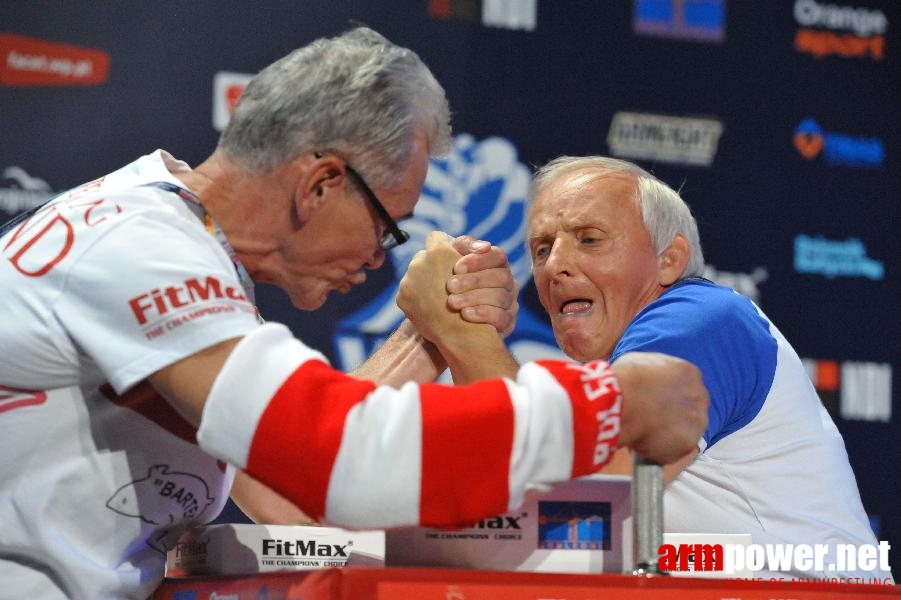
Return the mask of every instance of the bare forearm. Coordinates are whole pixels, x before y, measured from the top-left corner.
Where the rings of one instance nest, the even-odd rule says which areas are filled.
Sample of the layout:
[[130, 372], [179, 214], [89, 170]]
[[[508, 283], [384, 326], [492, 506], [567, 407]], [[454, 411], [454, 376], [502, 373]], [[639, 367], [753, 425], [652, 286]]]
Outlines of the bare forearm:
[[665, 463], [674, 462], [685, 457], [686, 452], [695, 448], [707, 425], [708, 394], [699, 370], [692, 364], [678, 358], [658, 353], [630, 352], [620, 357], [611, 367], [617, 376], [624, 399], [621, 432], [619, 443], [643, 455]]
[[519, 366], [509, 352], [494, 328], [487, 325], [470, 325], [468, 335], [458, 340], [444, 339], [439, 346], [440, 352], [447, 361], [455, 384], [463, 385], [482, 380], [506, 377], [512, 379], [516, 377]]
[[433, 381], [448, 367], [447, 363], [433, 344], [422, 337], [408, 320], [404, 320], [402, 324], [378, 350], [364, 363], [350, 374], [356, 377], [370, 380], [380, 384], [398, 386], [408, 381], [415, 381], [421, 383]]
[[[631, 476], [633, 472], [633, 455], [630, 449], [622, 446], [616, 452], [612, 460], [599, 471], [599, 473], [609, 475], [626, 475]], [[663, 466], [664, 481], [664, 485], [668, 486], [679, 474], [683, 470], [694, 461], [698, 454], [698, 448], [695, 447], [680, 459], [674, 462]]]

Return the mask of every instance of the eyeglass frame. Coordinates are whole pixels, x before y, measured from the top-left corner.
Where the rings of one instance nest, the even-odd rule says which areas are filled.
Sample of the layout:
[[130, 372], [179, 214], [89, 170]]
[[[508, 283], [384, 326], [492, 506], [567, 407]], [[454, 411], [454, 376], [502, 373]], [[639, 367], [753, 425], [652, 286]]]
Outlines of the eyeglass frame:
[[386, 231], [381, 237], [379, 241], [379, 245], [382, 250], [387, 252], [407, 242], [410, 238], [410, 234], [406, 231], [401, 229], [397, 223], [390, 215], [387, 210], [366, 182], [358, 172], [345, 161], [345, 170], [351, 176], [362, 191], [386, 227]]
[[[345, 170], [363, 192], [372, 207], [375, 211], [386, 228], [385, 233], [379, 238], [379, 246], [381, 250], [387, 252], [405, 243], [410, 239], [410, 235], [407, 231], [400, 229], [397, 223], [360, 174], [345, 160]], [[321, 152], [313, 153], [317, 159], [325, 155]]]

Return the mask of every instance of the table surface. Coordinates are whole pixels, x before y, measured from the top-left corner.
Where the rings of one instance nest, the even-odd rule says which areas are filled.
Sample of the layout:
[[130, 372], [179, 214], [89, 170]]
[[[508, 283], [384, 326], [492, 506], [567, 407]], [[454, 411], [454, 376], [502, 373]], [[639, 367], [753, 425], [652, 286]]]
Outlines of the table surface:
[[152, 600], [197, 600], [211, 598], [235, 600], [346, 600], [365, 598], [381, 600], [595, 600], [607, 598], [621, 600], [677, 599], [682, 600], [826, 600], [870, 600], [876, 598], [901, 598], [901, 586], [883, 585], [866, 585], [856, 582], [784, 582], [723, 580], [660, 576], [648, 577], [609, 574], [595, 575], [485, 571], [459, 569], [346, 567], [330, 569], [233, 576], [166, 579], [153, 596]]

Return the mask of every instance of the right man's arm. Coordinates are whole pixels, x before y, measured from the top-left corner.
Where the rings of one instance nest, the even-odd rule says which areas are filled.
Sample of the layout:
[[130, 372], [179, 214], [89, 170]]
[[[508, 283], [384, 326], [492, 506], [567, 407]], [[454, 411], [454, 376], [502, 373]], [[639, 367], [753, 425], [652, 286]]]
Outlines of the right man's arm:
[[[623, 356], [613, 365], [626, 399], [621, 446], [616, 458], [603, 472], [631, 475], [631, 448], [648, 458], [666, 463], [665, 471], [671, 479], [697, 455], [697, 443], [706, 427], [709, 398], [699, 369], [684, 360], [666, 354], [633, 352]], [[456, 384], [462, 384], [499, 377], [515, 377], [518, 365], [498, 336], [492, 334], [490, 327], [460, 329], [451, 304], [442, 304], [442, 295], [452, 290], [441, 290], [440, 283], [450, 277], [449, 267], [457, 258], [454, 245], [444, 233], [434, 232], [428, 237], [426, 248], [414, 256], [401, 283], [397, 301], [413, 325], [411, 329], [433, 342], [436, 349], [449, 365]]]

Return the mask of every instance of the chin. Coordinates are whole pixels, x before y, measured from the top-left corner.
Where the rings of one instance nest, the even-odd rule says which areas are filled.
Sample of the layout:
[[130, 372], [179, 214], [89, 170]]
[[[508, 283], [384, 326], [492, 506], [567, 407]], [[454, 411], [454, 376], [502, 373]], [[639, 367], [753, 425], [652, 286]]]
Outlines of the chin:
[[606, 355], [593, 345], [591, 340], [582, 339], [578, 340], [558, 340], [558, 344], [566, 355], [572, 359], [581, 362], [587, 362], [600, 359], [606, 360], [609, 353]]
[[578, 346], [558, 338], [558, 345], [567, 357], [576, 361], [584, 362], [582, 356], [583, 354], [581, 350]]
[[300, 295], [289, 294], [290, 299], [293, 306], [298, 309], [308, 311], [313, 311], [323, 306], [326, 301], [328, 296], [327, 292], [317, 296], [308, 293]]

